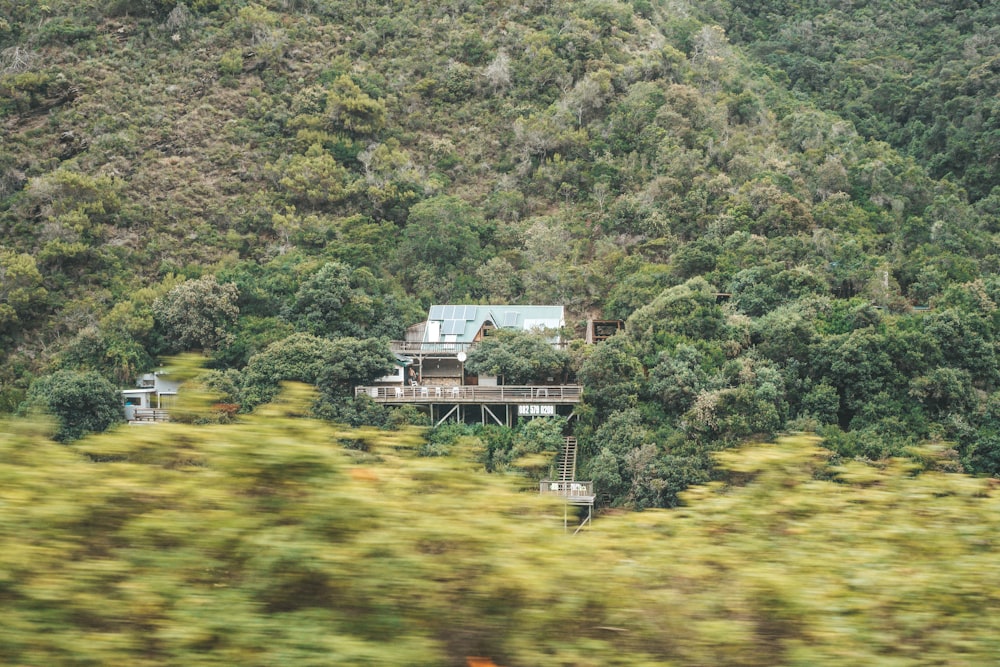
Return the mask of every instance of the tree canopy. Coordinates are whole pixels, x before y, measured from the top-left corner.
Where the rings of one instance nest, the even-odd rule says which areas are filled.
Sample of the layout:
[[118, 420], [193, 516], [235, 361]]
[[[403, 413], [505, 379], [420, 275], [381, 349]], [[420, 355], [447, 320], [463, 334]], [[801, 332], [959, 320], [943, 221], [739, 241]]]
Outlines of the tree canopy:
[[89, 433], [98, 433], [124, 421], [123, 400], [118, 390], [98, 373], [91, 371], [82, 372], [63, 370], [38, 379], [29, 388], [22, 412], [28, 412], [37, 407], [55, 417], [58, 423], [58, 428], [53, 436], [56, 441], [63, 442], [75, 440]]
[[499, 376], [508, 385], [542, 384], [552, 381], [561, 381], [568, 375], [570, 359], [565, 350], [552, 344], [553, 332], [498, 329], [491, 331], [489, 336], [471, 350], [465, 363], [466, 371], [471, 374]]

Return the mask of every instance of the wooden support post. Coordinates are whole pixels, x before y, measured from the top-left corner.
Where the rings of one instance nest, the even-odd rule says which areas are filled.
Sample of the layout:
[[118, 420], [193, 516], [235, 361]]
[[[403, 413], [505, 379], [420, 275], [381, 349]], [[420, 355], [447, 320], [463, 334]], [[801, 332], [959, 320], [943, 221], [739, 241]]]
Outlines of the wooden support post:
[[592, 513], [593, 505], [589, 503], [588, 508], [588, 512], [587, 516], [580, 524], [576, 529], [573, 534], [575, 535], [585, 526], [589, 523], [591, 523], [592, 517]]
[[435, 427], [439, 426], [446, 420], [454, 413], [459, 410], [461, 404], [456, 404], [435, 423]]

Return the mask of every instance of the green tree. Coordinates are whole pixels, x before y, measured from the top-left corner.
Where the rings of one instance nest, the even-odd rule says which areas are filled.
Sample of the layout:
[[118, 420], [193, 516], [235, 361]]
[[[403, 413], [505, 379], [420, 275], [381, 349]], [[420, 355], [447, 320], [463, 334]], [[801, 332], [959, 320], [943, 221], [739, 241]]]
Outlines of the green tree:
[[681, 285], [666, 289], [650, 303], [634, 312], [626, 321], [626, 330], [637, 343], [643, 354], [652, 356], [657, 348], [682, 338], [694, 340], [723, 340], [730, 334], [723, 312], [716, 299], [716, 290], [701, 277], [691, 279]]
[[386, 119], [386, 109], [384, 103], [369, 96], [347, 75], [341, 75], [332, 84], [326, 99], [326, 114], [332, 128], [346, 130], [353, 133], [367, 135], [372, 134], [382, 129]]
[[614, 412], [636, 406], [645, 382], [643, 366], [637, 357], [634, 344], [625, 336], [617, 335], [598, 345], [594, 350], [583, 362], [577, 376], [584, 387], [585, 402], [594, 406], [597, 411], [596, 418], [599, 422]]
[[96, 372], [63, 370], [39, 378], [32, 383], [27, 393], [26, 400], [21, 410], [25, 412], [33, 408], [40, 408], [57, 418], [58, 428], [53, 438], [60, 443], [75, 440], [89, 433], [99, 433], [124, 420], [123, 400], [120, 393], [111, 383]]
[[383, 292], [383, 287], [367, 268], [353, 269], [337, 261], [325, 264], [302, 284], [291, 303], [286, 306], [283, 315], [301, 329], [318, 336], [333, 337], [339, 336], [372, 337], [400, 337], [404, 326], [400, 319], [400, 314]]
[[0, 332], [13, 332], [23, 326], [22, 319], [28, 319], [39, 315], [47, 296], [47, 291], [43, 285], [43, 280], [34, 260], [29, 254], [22, 254], [0, 247]]
[[910, 381], [909, 395], [918, 401], [930, 417], [939, 419], [951, 414], [965, 415], [973, 411], [977, 403], [971, 375], [968, 371], [945, 367], [938, 367], [925, 374]]
[[239, 313], [237, 302], [239, 294], [235, 285], [228, 283], [219, 284], [213, 274], [197, 279], [189, 280], [174, 288], [153, 303], [153, 311], [164, 338], [167, 351], [172, 352], [200, 349], [208, 351], [228, 345], [234, 339], [230, 329], [236, 324]]
[[291, 201], [297, 205], [313, 209], [325, 210], [342, 202], [350, 195], [351, 174], [342, 164], [319, 144], [312, 144], [303, 155], [293, 155], [274, 168], [277, 173], [280, 185], [289, 193]]
[[699, 393], [690, 409], [684, 415], [680, 425], [689, 435], [705, 443], [733, 445], [744, 439], [756, 434], [772, 435], [783, 427], [787, 414], [787, 403], [785, 397], [784, 379], [778, 368], [766, 360], [760, 360], [750, 355], [746, 355], [725, 364], [721, 370], [721, 378], [714, 387], [705, 389]]
[[475, 208], [461, 198], [451, 195], [434, 197], [412, 206], [398, 251], [398, 260], [404, 280], [409, 286], [438, 298], [446, 297], [453, 292], [460, 294], [472, 286], [475, 272], [481, 261], [483, 249], [480, 235], [485, 224], [481, 215]]
[[304, 333], [297, 333], [273, 344], [251, 358], [243, 372], [243, 387], [241, 395], [241, 407], [246, 411], [269, 401], [278, 394], [282, 382], [296, 381], [314, 385], [320, 389], [322, 402], [327, 406], [326, 416], [331, 415], [328, 408], [344, 401], [353, 395], [353, 387], [367, 383], [387, 373], [395, 360], [385, 339], [361, 339], [346, 337], [333, 340]]
[[243, 372], [243, 389], [241, 395], [242, 409], [249, 410], [272, 399], [278, 393], [280, 382], [294, 381], [315, 385], [326, 361], [331, 355], [333, 343], [330, 339], [322, 338], [306, 333], [298, 333], [271, 344], [263, 351], [252, 356]]
[[323, 366], [317, 376], [317, 385], [326, 397], [331, 400], [353, 394], [353, 390], [356, 385], [368, 384], [375, 379], [388, 373], [393, 367], [396, 357], [389, 351], [388, 341], [383, 338], [362, 338], [344, 337], [333, 340]]
[[723, 381], [720, 373], [716, 375], [707, 368], [708, 360], [696, 347], [686, 345], [679, 345], [671, 352], [661, 352], [659, 361], [649, 372], [648, 393], [661, 403], [669, 416], [679, 416], [690, 409], [698, 395], [705, 390], [718, 387]]
[[554, 332], [508, 330], [500, 329], [494, 331], [469, 352], [465, 367], [470, 374], [499, 376], [505, 384], [524, 385], [565, 379], [569, 370], [569, 356], [566, 351], [553, 345], [551, 341]]
[[888, 353], [884, 335], [870, 328], [854, 330], [848, 334], [840, 334], [826, 337], [817, 345], [812, 360], [814, 377], [819, 381], [837, 389], [840, 398], [839, 421], [842, 426], [847, 427], [856, 414], [882, 392], [895, 393], [904, 385]]

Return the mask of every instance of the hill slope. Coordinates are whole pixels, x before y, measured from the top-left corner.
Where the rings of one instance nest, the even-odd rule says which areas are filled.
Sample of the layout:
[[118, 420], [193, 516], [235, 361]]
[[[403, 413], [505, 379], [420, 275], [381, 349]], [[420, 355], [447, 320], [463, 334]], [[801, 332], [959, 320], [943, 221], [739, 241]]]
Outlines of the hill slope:
[[[473, 300], [566, 304], [576, 325], [592, 314], [629, 320], [627, 337], [575, 360], [590, 397], [581, 445], [594, 475], [634, 504], [670, 504], [685, 483], [705, 476], [707, 450], [793, 425], [827, 429], [838, 452], [877, 458], [928, 438], [954, 441], [964, 467], [995, 472], [997, 363], [997, 217], [989, 196], [971, 206], [960, 186], [928, 176], [932, 142], [909, 157], [867, 137], [881, 107], [848, 120], [787, 89], [759, 44], [744, 53], [711, 18], [725, 6], [683, 2], [403, 3], [308, 1], [162, 3], [155, 0], [109, 2], [0, 3], [0, 120], [5, 132], [0, 154], [0, 334], [3, 340], [2, 405], [15, 407], [33, 376], [59, 368], [93, 368], [123, 383], [162, 356], [193, 346], [209, 350], [234, 403], [261, 392], [241, 370], [254, 355], [307, 332], [328, 337], [396, 335], [432, 302]], [[166, 315], [179, 290], [198, 293], [219, 321], [187, 321]], [[758, 39], [761, 24], [724, 12], [713, 20], [741, 26], [740, 39]], [[310, 310], [317, 294], [333, 294], [318, 319]], [[191, 337], [204, 323], [213, 335]]]

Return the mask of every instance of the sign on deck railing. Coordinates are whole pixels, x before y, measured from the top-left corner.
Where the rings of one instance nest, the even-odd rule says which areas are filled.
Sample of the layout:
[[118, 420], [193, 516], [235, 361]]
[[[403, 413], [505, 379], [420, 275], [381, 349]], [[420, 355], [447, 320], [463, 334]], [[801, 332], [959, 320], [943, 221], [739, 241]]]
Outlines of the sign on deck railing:
[[540, 483], [540, 493], [543, 495], [557, 495], [571, 497], [582, 497], [593, 496], [593, 481], [566, 481], [542, 480]]

